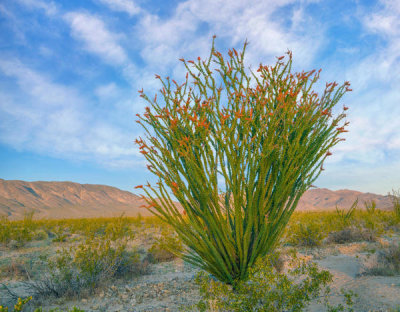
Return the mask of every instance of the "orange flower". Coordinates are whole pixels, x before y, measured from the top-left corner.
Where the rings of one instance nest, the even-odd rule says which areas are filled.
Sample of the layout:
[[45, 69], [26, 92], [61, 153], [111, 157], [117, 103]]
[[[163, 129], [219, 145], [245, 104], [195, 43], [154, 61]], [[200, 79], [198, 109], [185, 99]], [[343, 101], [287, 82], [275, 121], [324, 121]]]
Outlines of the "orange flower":
[[135, 187], [135, 189], [142, 188], [143, 188], [143, 185], [139, 185]]
[[276, 58], [279, 60], [281, 60], [285, 57], [283, 56], [279, 57]]
[[172, 119], [171, 122], [171, 127], [175, 127], [178, 121], [177, 119]]
[[158, 79], [160, 79], [160, 76], [156, 74], [155, 73], [155, 78]]
[[333, 155], [332, 154], [332, 153], [328, 151], [326, 155], [327, 156]]
[[238, 56], [238, 55], [237, 51], [233, 48], [233, 50], [236, 56]]

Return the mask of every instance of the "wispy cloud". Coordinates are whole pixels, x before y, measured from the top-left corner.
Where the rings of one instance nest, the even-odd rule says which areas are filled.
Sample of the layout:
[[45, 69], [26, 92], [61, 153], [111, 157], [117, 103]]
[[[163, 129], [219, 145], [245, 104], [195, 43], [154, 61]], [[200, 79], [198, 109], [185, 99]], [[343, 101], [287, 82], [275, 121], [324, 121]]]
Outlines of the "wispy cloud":
[[34, 9], [38, 9], [43, 10], [46, 15], [51, 16], [55, 16], [58, 12], [57, 6], [56, 5], [53, 1], [33, 0], [18, 0], [18, 2], [29, 8]]
[[135, 15], [140, 13], [141, 11], [140, 7], [136, 5], [134, 1], [128, 0], [98, 0], [102, 3], [106, 5], [111, 9], [115, 11], [118, 11], [127, 13], [131, 16]]
[[108, 30], [106, 25], [100, 18], [87, 13], [77, 12], [72, 12], [65, 14], [64, 18], [69, 23], [72, 32], [72, 36], [84, 44], [84, 49], [100, 57], [107, 62], [114, 65], [121, 65], [127, 62], [128, 59], [125, 51], [118, 42], [118, 38], [122, 36]]
[[52, 82], [51, 79], [16, 60], [9, 61], [3, 60], [0, 63], [0, 73], [5, 76], [16, 81], [18, 85], [18, 96], [6, 96], [5, 89], [1, 90], [0, 112], [1, 111], [0, 141], [21, 150], [32, 150], [60, 157], [78, 159], [94, 159], [101, 163], [109, 163], [113, 161], [126, 161], [126, 157], [131, 158], [139, 153], [134, 150], [131, 136], [114, 125], [97, 119], [90, 106], [90, 102], [74, 88]]
[[[188, 0], [178, 5], [173, 16], [167, 19], [162, 19], [158, 16], [148, 13], [144, 13], [135, 27], [137, 34], [143, 43], [142, 56], [150, 64], [166, 64], [176, 60], [176, 56], [189, 55], [206, 57], [208, 53], [212, 35], [216, 34], [222, 40], [229, 40], [235, 47], [242, 46], [246, 38], [250, 42], [246, 60], [254, 66], [258, 66], [260, 60], [280, 55], [290, 48], [294, 53], [298, 62], [303, 65], [310, 63], [318, 49], [325, 42], [322, 24], [315, 22], [318, 27], [314, 27], [314, 31], [305, 31], [312, 18], [304, 13], [302, 5], [295, 5], [290, 17], [284, 19], [274, 18], [275, 11], [283, 7], [296, 2], [294, 1], [279, 1], [257, 2], [250, 6], [244, 1], [230, 1], [229, 5], [222, 1], [202, 0]], [[199, 27], [206, 24], [209, 31], [198, 35]], [[290, 26], [285, 25], [288, 19]]]

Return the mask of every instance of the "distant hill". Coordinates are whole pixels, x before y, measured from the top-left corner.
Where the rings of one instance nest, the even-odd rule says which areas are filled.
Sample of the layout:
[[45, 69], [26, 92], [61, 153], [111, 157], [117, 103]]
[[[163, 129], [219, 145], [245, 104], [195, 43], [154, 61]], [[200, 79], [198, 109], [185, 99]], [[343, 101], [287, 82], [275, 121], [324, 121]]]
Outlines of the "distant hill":
[[385, 196], [371, 193], [364, 193], [357, 191], [347, 189], [334, 191], [325, 188], [309, 189], [301, 198], [297, 207], [297, 210], [326, 210], [335, 209], [336, 205], [341, 209], [345, 209], [350, 208], [354, 201], [358, 198], [358, 208], [365, 209], [364, 201], [374, 200], [378, 209], [387, 210], [392, 209], [393, 205], [390, 196], [385, 194]]
[[[109, 217], [118, 216], [123, 213], [127, 216], [135, 216], [139, 213], [145, 216], [152, 215], [147, 209], [139, 207], [147, 203], [136, 194], [113, 187], [104, 185], [82, 184], [70, 182], [31, 182], [0, 179], [0, 215], [5, 215], [12, 219], [21, 219], [25, 212], [35, 210], [35, 218], [72, 218], [95, 217]], [[374, 194], [348, 190], [333, 191], [324, 188], [320, 189], [312, 189], [306, 192], [300, 200], [296, 210], [324, 210], [335, 209], [336, 205], [340, 208], [349, 208], [358, 196], [359, 200], [358, 207], [363, 208], [363, 201], [375, 199], [378, 208], [385, 210], [391, 209], [392, 205], [390, 197]], [[178, 210], [182, 207], [179, 203], [175, 203]]]
[[95, 217], [109, 217], [118, 216], [123, 213], [127, 216], [135, 216], [139, 213], [144, 216], [151, 215], [148, 210], [139, 206], [147, 203], [137, 195], [127, 191], [123, 191], [117, 188], [104, 185], [82, 184], [70, 182], [31, 182], [0, 179], [0, 215], [7, 215], [11, 219], [21, 219], [26, 211], [35, 211], [35, 218], [72, 218]]

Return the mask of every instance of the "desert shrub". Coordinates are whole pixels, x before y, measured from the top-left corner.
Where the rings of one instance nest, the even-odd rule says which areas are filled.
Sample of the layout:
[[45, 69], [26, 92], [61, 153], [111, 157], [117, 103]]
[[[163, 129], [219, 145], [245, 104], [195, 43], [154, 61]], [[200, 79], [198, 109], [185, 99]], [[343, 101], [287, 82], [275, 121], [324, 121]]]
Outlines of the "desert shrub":
[[[328, 271], [320, 270], [315, 263], [310, 262], [308, 263], [299, 259], [295, 256], [290, 260], [289, 267], [286, 272], [281, 273], [275, 269], [274, 263], [276, 256], [270, 255], [263, 259], [258, 259], [255, 266], [249, 271], [249, 278], [245, 281], [240, 281], [232, 286], [218, 281], [202, 272], [197, 275], [196, 282], [199, 286], [201, 299], [198, 303], [191, 307], [192, 310], [205, 311], [241, 311], [245, 312], [252, 311], [302, 311], [314, 299], [325, 299], [330, 292], [329, 284], [332, 280], [332, 276]], [[349, 308], [353, 304], [351, 298], [352, 294], [346, 294], [351, 300], [346, 300]], [[344, 311], [344, 305], [337, 307], [337, 311]], [[333, 312], [333, 308], [326, 302], [329, 307]]]
[[46, 240], [48, 238], [48, 234], [45, 230], [41, 229], [37, 231], [36, 231], [33, 236], [33, 239], [36, 240], [40, 241], [42, 240]]
[[356, 210], [358, 202], [358, 197], [357, 200], [353, 202], [352, 206], [347, 211], [340, 209], [336, 206], [336, 212], [339, 224], [341, 228], [345, 228], [349, 226], [354, 219], [354, 217]]
[[[17, 303], [14, 306], [13, 310], [9, 310], [9, 308], [0, 305], [0, 312], [19, 312], [23, 311], [26, 306], [32, 299], [32, 297], [28, 297], [24, 299], [20, 298], [17, 299]], [[86, 312], [74, 306], [66, 311], [64, 312]], [[54, 308], [56, 309], [51, 309], [46, 312], [62, 312], [64, 311], [58, 308]], [[45, 310], [44, 309], [40, 307], [41, 308], [37, 308], [32, 312], [45, 312]]]
[[56, 256], [47, 260], [47, 264], [49, 269], [47, 275], [42, 279], [25, 283], [26, 287], [34, 292], [34, 297], [42, 297], [53, 296], [57, 297], [66, 296], [75, 296], [91, 294], [104, 283], [112, 278], [131, 276], [137, 274], [143, 274], [147, 272], [147, 264], [141, 262], [139, 254], [134, 250], [129, 252], [126, 248], [126, 242], [121, 241], [113, 242], [109, 240], [95, 239], [88, 239], [75, 247], [65, 248], [58, 251]]
[[122, 216], [116, 218], [108, 223], [105, 229], [104, 234], [106, 237], [113, 241], [124, 238], [128, 238], [132, 239], [133, 237], [133, 232], [130, 226], [130, 222], [127, 218], [122, 215]]
[[394, 193], [390, 194], [393, 205], [393, 211], [395, 218], [396, 221], [399, 222], [400, 222], [400, 190], [396, 192], [395, 190], [391, 191]]
[[364, 201], [364, 205], [367, 212], [369, 214], [373, 215], [376, 211], [376, 202], [373, 200], [369, 200], [371, 201]]
[[391, 276], [400, 274], [400, 244], [393, 244], [383, 249], [378, 251], [378, 258], [376, 264], [370, 268], [366, 270], [365, 274], [370, 275], [374, 275]]
[[7, 245], [12, 248], [19, 248], [24, 246], [34, 238], [34, 234], [37, 228], [37, 226], [33, 218], [33, 212], [24, 214], [24, 219], [20, 221], [10, 221], [6, 216], [2, 216], [0, 220], [0, 243]]
[[321, 243], [325, 235], [323, 231], [324, 229], [319, 224], [313, 223], [308, 224], [298, 224], [295, 226], [291, 226], [288, 235], [286, 242], [292, 245], [299, 246], [309, 247], [313, 247], [321, 245]]
[[376, 237], [374, 233], [368, 230], [364, 230], [357, 227], [349, 227], [342, 230], [329, 233], [329, 234], [326, 240], [327, 243], [331, 243], [342, 244], [354, 242], [368, 241], [371, 242], [376, 241]]
[[177, 256], [176, 251], [182, 252], [183, 248], [183, 245], [181, 240], [172, 232], [164, 229], [161, 233], [160, 238], [156, 240], [148, 250], [146, 258], [150, 263], [154, 263], [165, 262], [174, 260]]
[[4, 245], [8, 243], [11, 239], [11, 221], [5, 216], [1, 216], [0, 219], [0, 243], [4, 244]]
[[25, 279], [27, 278], [27, 270], [24, 262], [12, 259], [8, 262], [4, 263], [0, 266], [0, 277], [3, 277], [17, 279], [17, 278], [22, 279], [20, 278]]
[[[346, 106], [338, 116], [332, 117], [332, 110], [344, 94], [349, 91], [350, 82], [328, 84], [320, 97], [312, 89], [319, 78], [319, 72], [314, 70], [307, 73], [292, 73], [292, 53], [288, 50], [286, 61], [282, 55], [274, 66], [259, 66], [256, 72], [247, 73], [244, 63], [245, 44], [242, 52], [230, 51], [228, 61], [214, 48], [214, 39], [208, 60], [188, 61], [182, 60], [187, 70], [186, 81], [182, 84], [157, 76], [163, 86], [158, 102], [155, 96], [150, 98], [141, 91], [141, 97], [152, 106], [153, 112], [148, 106], [143, 117], [138, 114], [137, 122], [143, 126], [149, 136], [147, 143], [141, 138], [135, 140], [149, 164], [148, 169], [159, 177], [158, 191], [148, 183], [145, 188], [141, 184], [135, 188], [144, 188], [148, 208], [162, 220], [172, 226], [188, 249], [181, 255], [186, 261], [211, 273], [220, 280], [231, 284], [238, 279], [246, 279], [249, 270], [258, 259], [275, 249], [300, 198], [322, 172], [325, 159], [332, 154], [330, 150], [341, 141], [340, 137], [348, 123], [344, 122]], [[186, 215], [177, 210], [172, 203], [167, 186], [185, 210]], [[224, 179], [226, 190], [225, 194], [219, 194], [218, 175]], [[194, 81], [194, 88], [189, 87], [189, 75]], [[160, 101], [165, 102], [165, 107], [160, 107]], [[217, 70], [211, 67], [212, 63], [217, 65]], [[155, 135], [149, 132], [150, 127], [154, 130]]]
[[[18, 312], [22, 311], [25, 305], [31, 300], [32, 300], [32, 297], [28, 297], [24, 299], [20, 298], [17, 299], [17, 303], [14, 306], [13, 312]], [[0, 305], [0, 312], [8, 312], [10, 308]]]
[[52, 234], [53, 238], [52, 241], [55, 242], [66, 242], [68, 237], [68, 233], [66, 233], [66, 230], [64, 226], [60, 225], [58, 226], [53, 228]]

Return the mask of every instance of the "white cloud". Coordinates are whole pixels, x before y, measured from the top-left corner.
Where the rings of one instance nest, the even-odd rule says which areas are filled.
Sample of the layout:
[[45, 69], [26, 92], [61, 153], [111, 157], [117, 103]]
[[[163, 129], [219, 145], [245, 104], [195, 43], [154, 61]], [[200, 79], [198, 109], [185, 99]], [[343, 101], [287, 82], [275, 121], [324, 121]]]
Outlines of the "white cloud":
[[141, 10], [134, 2], [135, 1], [127, 0], [100, 0], [100, 2], [106, 5], [111, 9], [115, 11], [125, 12], [129, 14], [131, 16], [138, 14], [142, 11]]
[[100, 98], [101, 99], [105, 99], [114, 98], [118, 93], [118, 89], [117, 85], [113, 82], [110, 83], [105, 85], [102, 85], [96, 88], [95, 91], [96, 96]]
[[[235, 46], [239, 44], [241, 49], [246, 37], [250, 43], [248, 50], [247, 58], [253, 66], [258, 66], [260, 59], [270, 58], [281, 55], [289, 48], [293, 51], [297, 62], [301, 64], [308, 64], [324, 41], [323, 27], [315, 27], [313, 32], [305, 28], [311, 17], [305, 15], [301, 7], [297, 8], [290, 19], [292, 23], [289, 29], [283, 25], [283, 21], [273, 19], [274, 12], [281, 7], [295, 2], [293, 1], [280, 1], [258, 2], [249, 7], [247, 1], [231, 1], [228, 7], [224, 1], [200, 0], [189, 0], [179, 4], [172, 18], [163, 21], [157, 16], [145, 13], [136, 26], [138, 37], [146, 44], [142, 50], [142, 56], [150, 63], [164, 64], [176, 60], [176, 56], [180, 57], [189, 54], [196, 56], [200, 55], [206, 57], [210, 48], [211, 37], [214, 33], [223, 40], [229, 37]], [[196, 34], [201, 23], [207, 23], [210, 30], [201, 37]]]
[[120, 35], [113, 33], [109, 31], [103, 21], [99, 18], [86, 13], [76, 12], [71, 12], [64, 15], [65, 20], [69, 23], [72, 31], [72, 36], [84, 43], [84, 49], [100, 57], [107, 62], [114, 65], [122, 65], [127, 63], [128, 59], [125, 51], [118, 42], [118, 38]]
[[0, 65], [0, 73], [9, 79], [16, 81], [18, 89], [9, 96], [2, 86], [0, 94], [0, 141], [20, 150], [30, 150], [58, 157], [77, 159], [89, 159], [101, 163], [124, 162], [139, 154], [132, 142], [132, 136], [114, 124], [107, 122], [95, 113], [89, 102], [74, 88], [55, 83], [45, 75], [35, 71], [17, 60], [1, 60]]
[[58, 10], [54, 2], [52, 1], [32, 0], [18, 0], [18, 2], [29, 8], [34, 9], [39, 9], [44, 11], [46, 15], [51, 16], [55, 16], [58, 12]]
[[15, 78], [17, 83], [21, 89], [37, 100], [37, 104], [42, 108], [49, 106], [56, 106], [63, 105], [74, 106], [82, 102], [79, 98], [75, 91], [70, 88], [55, 84], [43, 75], [38, 74], [38, 73], [21, 63], [19, 60], [15, 59], [8, 60], [2, 59], [0, 62], [0, 70], [7, 76]]

